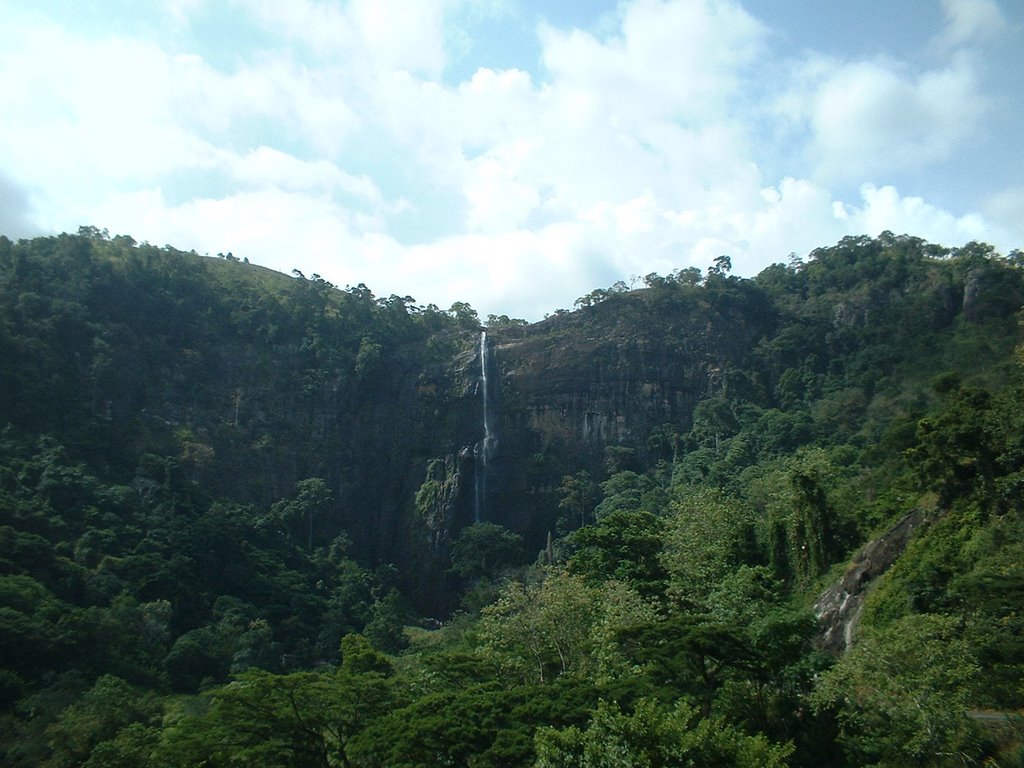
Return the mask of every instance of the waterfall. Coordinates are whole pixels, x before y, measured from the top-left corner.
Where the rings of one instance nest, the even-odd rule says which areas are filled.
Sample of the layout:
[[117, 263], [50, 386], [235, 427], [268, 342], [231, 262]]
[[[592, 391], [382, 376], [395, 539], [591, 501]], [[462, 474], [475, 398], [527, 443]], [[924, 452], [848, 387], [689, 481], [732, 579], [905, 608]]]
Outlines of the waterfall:
[[480, 338], [481, 379], [483, 414], [484, 446], [485, 459], [491, 447], [492, 436], [490, 426], [490, 404], [488, 376], [489, 362], [489, 349], [487, 341], [487, 335], [485, 331], [481, 331]]
[[494, 440], [491, 430], [491, 422], [489, 384], [489, 352], [486, 331], [480, 331], [480, 350], [481, 370], [480, 387], [482, 398], [483, 437], [474, 450], [476, 470], [475, 475], [474, 522], [479, 523], [484, 517], [486, 513], [486, 485], [488, 469], [488, 463], [493, 446]]

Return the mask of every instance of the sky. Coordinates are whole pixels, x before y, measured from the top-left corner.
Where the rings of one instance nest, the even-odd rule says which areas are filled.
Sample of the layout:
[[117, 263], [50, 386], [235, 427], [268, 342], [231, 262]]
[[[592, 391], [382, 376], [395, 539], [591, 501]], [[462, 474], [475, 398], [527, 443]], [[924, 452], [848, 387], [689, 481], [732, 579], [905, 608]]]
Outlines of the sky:
[[909, 234], [952, 247], [983, 240], [1005, 254], [1024, 243], [1024, 1], [1001, 0], [365, 0], [0, 0], [0, 232], [14, 239], [93, 226], [143, 241], [213, 255], [224, 252], [287, 273], [317, 274], [341, 287], [364, 283], [378, 296], [411, 296], [419, 305], [467, 302], [479, 312], [538, 320], [596, 289], [690, 267], [706, 268], [726, 254], [743, 277], [851, 235]]

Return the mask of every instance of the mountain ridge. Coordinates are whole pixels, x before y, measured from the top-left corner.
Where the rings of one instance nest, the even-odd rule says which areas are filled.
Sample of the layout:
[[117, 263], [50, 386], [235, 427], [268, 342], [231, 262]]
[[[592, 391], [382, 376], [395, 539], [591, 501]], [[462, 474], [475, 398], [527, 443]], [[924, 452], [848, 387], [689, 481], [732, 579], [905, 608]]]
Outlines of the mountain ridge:
[[[61, 707], [36, 731], [15, 709], [43, 691], [70, 705], [107, 674], [162, 695], [188, 695], [253, 670], [286, 676], [336, 661], [342, 637], [364, 636], [377, 653], [400, 654], [413, 641], [413, 666], [431, 654], [408, 624], [472, 617], [468, 636], [491, 638], [459, 651], [501, 669], [507, 691], [531, 677], [513, 651], [513, 621], [545, 622], [544, 605], [585, 598], [622, 607], [611, 635], [540, 656], [540, 681], [587, 679], [625, 653], [636, 670], [681, 663], [649, 655], [666, 644], [688, 659], [712, 636], [737, 653], [719, 679], [676, 684], [697, 713], [740, 712], [720, 684], [762, 685], [740, 646], [805, 672], [813, 657], [749, 634], [758, 627], [810, 641], [805, 609], [857, 551], [927, 499], [949, 513], [920, 530], [865, 600], [867, 646], [902, 622], [918, 622], [923, 638], [948, 638], [968, 625], [971, 653], [997, 659], [1007, 681], [1019, 679], [1016, 645], [999, 626], [1011, 626], [1016, 593], [1011, 535], [1020, 512], [1019, 313], [1024, 297], [1021, 254], [999, 255], [982, 243], [949, 250], [908, 236], [851, 237], [751, 278], [734, 277], [724, 257], [705, 275], [691, 269], [646, 277], [644, 289], [602, 288], [536, 324], [494, 317], [484, 326], [469, 305], [420, 307], [409, 297], [376, 298], [365, 285], [339, 289], [317, 276], [285, 276], [228, 257], [206, 258], [87, 229], [75, 234], [0, 244], [0, 534], [6, 659], [30, 650], [0, 681], [7, 721], [42, 744]], [[778, 701], [797, 712], [817, 695], [832, 718], [859, 711], [814, 685], [812, 675]], [[813, 752], [790, 717], [761, 711], [744, 729], [767, 717], [802, 755]], [[1008, 706], [1011, 686], [983, 676], [992, 694], [972, 694], [971, 704]], [[1009, 602], [984, 598], [981, 618], [968, 616], [964, 601], [998, 581]], [[481, 329], [489, 346], [489, 425], [484, 426]], [[856, 653], [829, 680], [858, 672]], [[449, 628], [430, 643], [465, 642]], [[494, 443], [480, 462], [486, 432]]]

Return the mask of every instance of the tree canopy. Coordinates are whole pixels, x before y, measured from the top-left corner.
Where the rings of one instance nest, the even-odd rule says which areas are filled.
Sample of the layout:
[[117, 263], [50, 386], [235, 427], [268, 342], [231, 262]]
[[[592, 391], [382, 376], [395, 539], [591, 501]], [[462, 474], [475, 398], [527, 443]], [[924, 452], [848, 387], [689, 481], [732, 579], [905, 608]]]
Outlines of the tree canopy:
[[[1024, 609], [1024, 389], [1021, 320], [1024, 280], [1019, 254], [1004, 259], [983, 243], [948, 249], [906, 236], [852, 237], [742, 279], [722, 255], [705, 274], [691, 267], [597, 290], [539, 324], [489, 315], [493, 446], [483, 467], [474, 448], [482, 438], [480, 319], [468, 303], [444, 309], [296, 273], [286, 277], [227, 256], [211, 259], [84, 227], [79, 233], [0, 244], [0, 763], [12, 766], [738, 766], [1010, 766], [1024, 763]], [[846, 652], [827, 651], [818, 600], [828, 587], [858, 608], [840, 628]], [[486, 485], [488, 517], [476, 520], [473, 493]]]

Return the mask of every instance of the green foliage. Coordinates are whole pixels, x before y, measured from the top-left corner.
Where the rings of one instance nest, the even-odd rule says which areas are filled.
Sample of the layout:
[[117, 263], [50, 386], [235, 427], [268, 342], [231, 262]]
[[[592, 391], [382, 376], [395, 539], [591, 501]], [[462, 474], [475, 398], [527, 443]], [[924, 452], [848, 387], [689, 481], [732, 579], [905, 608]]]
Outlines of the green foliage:
[[341, 655], [341, 668], [343, 672], [355, 675], [369, 673], [375, 673], [387, 676], [393, 670], [386, 656], [374, 649], [366, 637], [356, 634], [349, 634], [342, 638], [340, 647]]
[[[1024, 298], [1019, 254], [1004, 260], [982, 243], [949, 250], [906, 236], [853, 237], [741, 280], [723, 255], [704, 276], [694, 268], [644, 278], [645, 290], [618, 283], [537, 324], [493, 315], [498, 442], [488, 523], [467, 526], [466, 447], [479, 439], [479, 398], [473, 361], [481, 320], [468, 304], [418, 307], [410, 297], [376, 298], [364, 284], [340, 290], [317, 275], [282, 276], [227, 256], [212, 260], [83, 227], [79, 234], [0, 244], [0, 428], [0, 763], [13, 766], [462, 765], [878, 765], [1013, 764], [1021, 735], [1003, 715], [1023, 707], [1024, 433], [1016, 317]], [[928, 513], [895, 565], [871, 582], [853, 649], [836, 661], [813, 650], [819, 628], [808, 607], [850, 554], [914, 508]], [[546, 567], [522, 567], [524, 555], [543, 546]]]
[[396, 653], [402, 650], [407, 642], [404, 632], [407, 614], [402, 597], [396, 589], [391, 589], [384, 597], [373, 604], [370, 610], [370, 618], [365, 627], [364, 632], [367, 638], [375, 648], [386, 653]]
[[788, 478], [792, 491], [791, 537], [794, 543], [798, 575], [805, 578], [816, 577], [825, 571], [839, 553], [838, 533], [839, 523], [835, 518], [835, 512], [831, 509], [824, 484], [833, 472], [826, 459], [820, 454], [801, 453], [789, 465]]
[[650, 617], [649, 609], [640, 597], [627, 587], [610, 582], [600, 586], [591, 585], [583, 577], [554, 568], [548, 571], [540, 583], [509, 583], [493, 604], [484, 609], [479, 630], [485, 653], [495, 661], [510, 682], [544, 683], [561, 676], [587, 676], [615, 664], [601, 645], [617, 629]]
[[495, 523], [481, 522], [464, 528], [452, 542], [451, 549], [452, 572], [469, 579], [496, 577], [501, 569], [516, 564], [522, 557], [523, 541], [522, 537]]
[[[598, 519], [615, 511], [642, 511], [656, 514], [660, 512], [667, 500], [664, 490], [656, 479], [646, 474], [640, 474], [631, 470], [615, 470], [601, 486], [603, 498], [594, 509], [594, 514]], [[617, 466], [620, 459], [616, 459], [611, 463]]]
[[113, 738], [101, 742], [91, 749], [88, 759], [82, 764], [84, 768], [140, 768], [159, 765], [160, 729], [156, 726], [136, 722], [121, 728]]
[[479, 329], [481, 324], [477, 313], [468, 303], [462, 302], [455, 302], [447, 312], [455, 321], [459, 326], [465, 330], [473, 331]]
[[553, 571], [539, 584], [509, 583], [495, 603], [484, 610], [481, 623], [481, 635], [486, 647], [495, 657], [511, 679], [542, 683], [556, 676], [570, 672], [584, 672], [591, 660], [591, 630], [598, 617], [600, 609], [598, 590], [588, 585], [579, 577], [560, 571]]
[[627, 657], [642, 665], [652, 678], [661, 680], [663, 686], [673, 689], [677, 695], [687, 696], [700, 703], [702, 714], [710, 716], [716, 694], [732, 670], [751, 666], [754, 662], [753, 652], [744, 641], [739, 627], [699, 614], [682, 614], [664, 620], [626, 628], [620, 634], [620, 639]]
[[203, 627], [186, 633], [178, 637], [164, 660], [163, 665], [171, 685], [177, 691], [195, 691], [205, 684], [225, 679], [231, 664], [234, 638], [218, 627]]
[[586, 716], [587, 710], [596, 703], [596, 691], [586, 683], [563, 679], [552, 684], [527, 686], [507, 690], [492, 683], [469, 685], [457, 691], [446, 690], [429, 693], [410, 705], [379, 719], [359, 736], [353, 748], [354, 764], [370, 766], [474, 765], [490, 767], [531, 765], [534, 756], [533, 735], [540, 724], [568, 725], [581, 722]]
[[571, 530], [576, 527], [582, 527], [586, 525], [588, 520], [593, 518], [594, 508], [599, 499], [598, 487], [587, 470], [581, 470], [575, 474], [564, 476], [559, 489], [560, 499], [558, 504], [559, 508], [564, 511], [564, 516], [560, 521], [560, 527], [565, 530]]
[[695, 710], [682, 703], [669, 710], [652, 701], [641, 699], [629, 714], [602, 700], [587, 728], [541, 729], [536, 736], [537, 752], [536, 768], [618, 768], [648, 766], [709, 766], [757, 768], [786, 766], [791, 747], [773, 744], [762, 736], [749, 736], [720, 721], [699, 718]]
[[651, 596], [663, 593], [666, 575], [659, 558], [663, 547], [663, 521], [649, 512], [618, 509], [602, 514], [594, 524], [579, 529], [572, 533], [568, 540], [575, 549], [567, 564], [570, 572], [580, 574], [597, 583], [613, 580], [627, 584], [642, 595]]
[[350, 740], [369, 722], [386, 711], [391, 703], [391, 683], [386, 675], [374, 670], [357, 670], [350, 666], [331, 672], [302, 672], [279, 676], [257, 670], [243, 673], [228, 685], [211, 691], [209, 709], [203, 715], [181, 719], [172, 733], [174, 748], [168, 755], [170, 765], [192, 765], [198, 762], [214, 766], [241, 765], [246, 766], [349, 765]]
[[680, 605], [707, 609], [717, 584], [744, 559], [744, 546], [754, 521], [751, 512], [740, 502], [714, 489], [694, 489], [679, 488], [674, 495], [670, 516], [667, 520], [661, 561], [668, 575], [667, 593]]
[[824, 675], [814, 698], [818, 705], [838, 707], [841, 738], [855, 764], [887, 766], [923, 765], [932, 766], [960, 765], [979, 757], [978, 736], [967, 715], [971, 684], [980, 670], [972, 649], [965, 639], [958, 619], [937, 615], [910, 615], [875, 633], [865, 635], [848, 654]]
[[321, 478], [308, 478], [297, 483], [295, 498], [276, 502], [271, 509], [271, 515], [277, 518], [288, 529], [297, 529], [305, 532], [305, 536], [299, 535], [299, 540], [305, 539], [306, 548], [312, 551], [315, 519], [327, 513], [333, 501], [333, 496], [325, 481]]
[[999, 451], [992, 434], [991, 419], [991, 397], [987, 391], [976, 388], [962, 388], [954, 385], [944, 390], [948, 400], [942, 413], [936, 417], [923, 419], [918, 423], [917, 445], [909, 451], [909, 458], [921, 478], [922, 485], [939, 493], [941, 503], [948, 504], [955, 498], [976, 491], [987, 499], [992, 496], [992, 484], [996, 470], [996, 457]]
[[488, 328], [520, 328], [529, 325], [526, 320], [519, 318], [511, 318], [507, 315], [503, 314], [499, 316], [490, 313], [487, 318], [487, 324]]
[[[106, 674], [97, 680], [94, 685], [62, 713], [60, 718], [46, 729], [51, 753], [44, 765], [54, 768], [67, 768], [84, 764], [103, 765], [115, 750], [110, 746], [104, 751], [108, 757], [93, 754], [99, 745], [116, 739], [120, 741], [117, 751], [123, 754], [129, 741], [138, 741], [140, 734], [152, 734], [152, 728], [161, 713], [157, 699], [153, 694], [135, 689], [123, 680]], [[134, 726], [132, 738], [125, 730]]]

